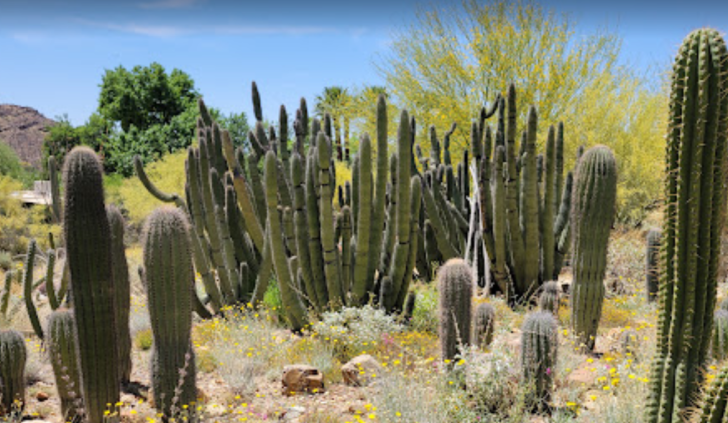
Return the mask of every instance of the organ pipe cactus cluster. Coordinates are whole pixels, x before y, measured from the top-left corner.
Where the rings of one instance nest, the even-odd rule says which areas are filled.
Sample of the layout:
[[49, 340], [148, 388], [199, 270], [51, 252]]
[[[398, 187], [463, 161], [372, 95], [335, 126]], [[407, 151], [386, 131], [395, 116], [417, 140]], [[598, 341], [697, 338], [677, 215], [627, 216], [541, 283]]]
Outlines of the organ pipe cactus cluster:
[[584, 153], [577, 166], [573, 195], [571, 220], [573, 243], [572, 255], [573, 281], [571, 288], [571, 322], [580, 346], [593, 351], [605, 292], [603, 280], [606, 269], [609, 234], [615, 217], [617, 178], [616, 162], [613, 153], [608, 147], [599, 145], [591, 148]]
[[57, 309], [49, 316], [47, 324], [48, 348], [48, 353], [52, 366], [56, 382], [56, 389], [61, 402], [61, 410], [64, 421], [76, 421], [76, 418], [82, 414], [82, 401], [80, 391], [80, 377], [77, 358], [77, 348], [75, 342], [76, 332], [73, 312], [68, 309]]
[[439, 270], [438, 277], [439, 303], [439, 312], [440, 318], [439, 335], [443, 360], [452, 360], [458, 352], [459, 345], [470, 345], [471, 337], [471, 331], [473, 283], [472, 269], [461, 259], [451, 259]]
[[515, 87], [511, 84], [505, 97], [496, 99], [498, 119], [495, 135], [485, 123], [486, 113], [482, 113], [479, 121], [473, 124], [471, 143], [479, 177], [480, 230], [491, 265], [491, 275], [498, 289], [505, 292], [511, 304], [528, 300], [543, 283], [557, 278], [569, 247], [569, 215], [571, 196], [571, 171], [564, 179], [563, 170], [564, 166], [563, 155], [564, 133], [563, 124], [548, 129], [545, 156], [536, 155], [536, 136], [538, 128], [538, 117], [534, 107], [530, 107], [519, 147], [516, 123], [517, 112]]
[[660, 230], [652, 229], [647, 233], [646, 242], [646, 264], [645, 275], [647, 300], [652, 303], [657, 297], [659, 289], [659, 260], [661, 233]]
[[489, 303], [481, 303], [476, 307], [473, 325], [473, 344], [484, 349], [490, 345], [493, 339], [495, 322], [495, 308]]
[[18, 331], [4, 329], [0, 331], [0, 416], [20, 414], [24, 406], [25, 400], [25, 367], [27, 359], [27, 350], [23, 337]]
[[557, 359], [558, 343], [556, 318], [549, 312], [540, 311], [527, 315], [522, 328], [521, 356], [522, 378], [528, 389], [527, 402], [528, 406], [540, 411], [544, 411], [548, 408], [551, 397]]
[[144, 282], [146, 287], [149, 313], [154, 340], [152, 355], [152, 385], [156, 409], [167, 418], [179, 416], [185, 405], [190, 404], [196, 400], [195, 369], [195, 360], [191, 340], [194, 271], [191, 254], [189, 223], [183, 212], [175, 208], [163, 207], [154, 211], [147, 220], [144, 238]]
[[111, 231], [105, 207], [101, 163], [95, 153], [87, 147], [76, 147], [67, 156], [64, 166], [65, 205], [63, 222], [68, 264], [72, 280], [71, 289], [76, 327], [79, 366], [81, 374], [81, 390], [86, 418], [91, 423], [100, 423], [104, 421], [104, 412], [108, 410], [107, 404], [116, 404], [121, 393], [118, 374], [119, 352], [116, 329]]
[[[650, 397], [646, 409], [646, 423], [682, 422], [697, 404], [707, 362], [716, 296], [720, 242], [725, 212], [726, 137], [728, 133], [728, 54], [725, 42], [715, 29], [698, 29], [688, 35], [679, 49], [673, 68], [667, 141], [665, 205], [660, 272], [659, 311], [656, 349], [650, 376]], [[721, 394], [714, 403], [725, 405], [725, 395]], [[718, 379], [726, 380], [724, 371]]]

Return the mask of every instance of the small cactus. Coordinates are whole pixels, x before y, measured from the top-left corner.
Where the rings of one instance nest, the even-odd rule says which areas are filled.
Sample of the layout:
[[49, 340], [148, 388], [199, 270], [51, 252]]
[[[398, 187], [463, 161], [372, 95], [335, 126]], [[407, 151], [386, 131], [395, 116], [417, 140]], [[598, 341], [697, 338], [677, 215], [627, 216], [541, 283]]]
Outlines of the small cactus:
[[73, 311], [66, 309], [58, 309], [49, 316], [47, 325], [48, 347], [48, 354], [52, 365], [59, 397], [61, 401], [61, 410], [64, 421], [75, 421], [76, 417], [82, 412], [82, 402], [80, 392], [80, 377], [77, 359], [77, 348], [74, 341], [76, 332]]
[[652, 229], [647, 233], [646, 242], [646, 267], [645, 271], [646, 279], [646, 287], [647, 299], [650, 303], [656, 300], [659, 289], [659, 256], [661, 233], [659, 230]]
[[443, 360], [452, 360], [458, 352], [458, 345], [470, 345], [471, 327], [471, 317], [473, 281], [472, 270], [463, 259], [450, 259], [439, 271], [438, 277], [440, 326], [439, 332]]
[[552, 313], [542, 311], [528, 314], [522, 328], [522, 334], [521, 357], [523, 380], [528, 387], [527, 404], [531, 407], [540, 411], [547, 409], [551, 396], [557, 359], [558, 340], [557, 335], [557, 322]]
[[189, 229], [189, 224], [185, 215], [179, 208], [161, 207], [152, 213], [146, 223], [144, 243], [144, 280], [147, 290], [149, 312], [154, 340], [152, 358], [152, 385], [156, 408], [166, 417], [177, 417], [183, 405], [188, 405], [196, 400], [195, 371], [195, 361], [191, 341], [194, 271], [192, 262]]
[[542, 291], [539, 297], [539, 308], [543, 311], [548, 311], [557, 316], [560, 304], [560, 293], [561, 289], [557, 281], [551, 281], [546, 283], [542, 287]]
[[475, 311], [474, 322], [474, 333], [473, 340], [474, 344], [482, 349], [487, 348], [492, 342], [494, 333], [495, 313], [494, 307], [489, 303], [480, 303]]
[[713, 320], [712, 343], [712, 347], [713, 358], [717, 361], [723, 361], [728, 355], [728, 311], [719, 308], [714, 314]]
[[0, 330], [0, 416], [18, 414], [24, 408], [25, 394], [25, 367], [27, 359], [27, 352], [25, 342], [22, 335], [18, 332], [14, 330]]

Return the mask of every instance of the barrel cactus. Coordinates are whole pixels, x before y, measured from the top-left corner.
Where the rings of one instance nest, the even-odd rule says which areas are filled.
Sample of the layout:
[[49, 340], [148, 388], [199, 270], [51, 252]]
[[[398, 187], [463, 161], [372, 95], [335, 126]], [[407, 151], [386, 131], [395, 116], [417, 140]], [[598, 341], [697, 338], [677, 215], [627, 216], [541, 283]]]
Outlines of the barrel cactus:
[[527, 402], [528, 406], [540, 411], [547, 409], [551, 398], [558, 350], [557, 325], [556, 319], [550, 312], [540, 311], [528, 315], [523, 324], [522, 331], [521, 360], [523, 381], [527, 387]]
[[25, 342], [22, 335], [18, 332], [14, 330], [0, 330], [0, 417], [4, 415], [19, 415], [24, 406], [25, 398], [25, 367], [27, 359], [27, 352]]
[[82, 402], [80, 390], [80, 377], [77, 358], [77, 348], [75, 344], [75, 324], [72, 310], [58, 309], [49, 316], [47, 324], [48, 353], [53, 369], [58, 395], [61, 401], [61, 410], [64, 421], [74, 421], [82, 412]]
[[615, 214], [616, 190], [617, 179], [616, 162], [612, 152], [608, 147], [599, 145], [586, 151], [577, 166], [572, 202], [573, 266], [574, 281], [572, 285], [571, 308], [571, 322], [580, 346], [588, 350], [594, 349], [605, 291], [603, 280], [606, 268], [607, 245]]
[[723, 361], [728, 355], [728, 311], [721, 309], [714, 312], [713, 322], [712, 341], [711, 340], [713, 358], [718, 361]]
[[495, 313], [494, 307], [489, 303], [481, 303], [476, 308], [474, 317], [473, 332], [473, 344], [483, 349], [487, 348], [492, 342], [494, 333]]
[[648, 302], [653, 302], [657, 297], [659, 289], [659, 256], [661, 233], [659, 230], [653, 229], [648, 231], [646, 239], [646, 263], [645, 267], [646, 283], [646, 292]]
[[560, 295], [561, 289], [557, 281], [551, 281], [544, 284], [542, 287], [541, 293], [539, 297], [539, 307], [542, 311], [546, 311], [550, 312], [556, 316], [558, 316], [558, 312], [560, 304]]
[[195, 369], [195, 360], [191, 342], [191, 335], [193, 304], [193, 282], [195, 277], [191, 254], [189, 224], [185, 214], [179, 209], [163, 206], [152, 213], [146, 223], [144, 238], [144, 280], [147, 290], [148, 306], [154, 340], [152, 356], [152, 385], [156, 409], [166, 417], [178, 417], [183, 407], [196, 400]]
[[458, 345], [470, 345], [471, 327], [471, 317], [473, 282], [472, 270], [463, 259], [451, 259], [439, 270], [438, 279], [440, 326], [439, 331], [442, 355], [443, 360], [452, 360], [458, 352]]
[[692, 409], [696, 408], [706, 369], [716, 296], [720, 249], [720, 237], [723, 227], [726, 198], [724, 185], [726, 168], [726, 140], [728, 133], [728, 50], [717, 30], [699, 28], [688, 35], [679, 50], [673, 67], [667, 139], [665, 205], [660, 272], [659, 311], [656, 349], [650, 376], [651, 386], [645, 421], [649, 423], [676, 422], [686, 420]]
[[113, 268], [116, 328], [116, 334], [119, 351], [119, 376], [122, 384], [127, 384], [130, 380], [132, 366], [131, 355], [131, 339], [129, 325], [129, 320], [131, 300], [130, 282], [124, 242], [125, 221], [119, 209], [115, 205], [111, 205], [106, 208], [112, 237], [112, 256]]
[[68, 265], [72, 280], [71, 289], [76, 326], [79, 365], [81, 374], [81, 392], [84, 399], [84, 408], [87, 420], [91, 423], [100, 423], [104, 421], [105, 413], [109, 408], [108, 404], [116, 404], [120, 396], [118, 369], [118, 352], [114, 306], [114, 288], [111, 232], [104, 202], [102, 163], [92, 149], [85, 147], [76, 147], [67, 156], [64, 167], [65, 201], [63, 221]]

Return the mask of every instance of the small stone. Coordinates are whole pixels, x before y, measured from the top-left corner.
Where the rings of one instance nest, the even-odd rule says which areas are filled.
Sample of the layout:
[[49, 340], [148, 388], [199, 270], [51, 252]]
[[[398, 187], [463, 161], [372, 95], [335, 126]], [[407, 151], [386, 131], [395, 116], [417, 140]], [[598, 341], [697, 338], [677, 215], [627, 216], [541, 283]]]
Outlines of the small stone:
[[375, 381], [377, 377], [381, 377], [383, 371], [382, 367], [375, 358], [368, 354], [364, 354], [354, 358], [342, 366], [341, 370], [344, 382], [350, 386], [366, 386]]
[[36, 394], [36, 398], [39, 402], [43, 402], [49, 399], [49, 395], [46, 392], [40, 391]]
[[301, 418], [306, 411], [307, 410], [303, 407], [299, 406], [292, 406], [287, 409], [284, 415], [284, 420], [287, 421], [299, 420], [300, 416]]
[[291, 396], [300, 393], [322, 393], [326, 390], [324, 388], [323, 375], [319, 370], [311, 366], [300, 364], [284, 366], [282, 380], [282, 394], [285, 396]]

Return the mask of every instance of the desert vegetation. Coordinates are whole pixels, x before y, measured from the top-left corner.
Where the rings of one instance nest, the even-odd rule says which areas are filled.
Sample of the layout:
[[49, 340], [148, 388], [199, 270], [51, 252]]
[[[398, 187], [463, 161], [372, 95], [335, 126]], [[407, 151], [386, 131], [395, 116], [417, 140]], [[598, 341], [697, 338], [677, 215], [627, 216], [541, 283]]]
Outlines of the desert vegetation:
[[[252, 82], [253, 123], [244, 114], [224, 116], [204, 102], [190, 77], [177, 69], [167, 75], [161, 65], [106, 71], [98, 112], [81, 128], [63, 122], [48, 134], [42, 171], [50, 178], [52, 205], [27, 209], [13, 195], [29, 178], [16, 157], [0, 148], [0, 420], [10, 422], [319, 422], [725, 422], [728, 385], [728, 302], [723, 249], [728, 163], [728, 49], [719, 31], [705, 28], [688, 33], [675, 57], [668, 92], [643, 90], [637, 78], [614, 65], [618, 45], [609, 36], [570, 46], [568, 24], [534, 6], [466, 2], [467, 20], [449, 20], [434, 13], [421, 15], [421, 26], [394, 42], [394, 54], [383, 70], [388, 87], [327, 87], [311, 108], [303, 98], [292, 114], [282, 105], [276, 121], [263, 116], [264, 89]], [[132, 103], [130, 99], [149, 97], [124, 90], [134, 79], [162, 81], [159, 102]], [[460, 55], [477, 55], [493, 75], [482, 81]], [[479, 49], [485, 40], [509, 40], [497, 54]], [[523, 40], [545, 33], [539, 52]], [[528, 57], [531, 72], [505, 66]], [[438, 91], [439, 83], [478, 94]], [[547, 79], [540, 78], [546, 59], [553, 59]]]

